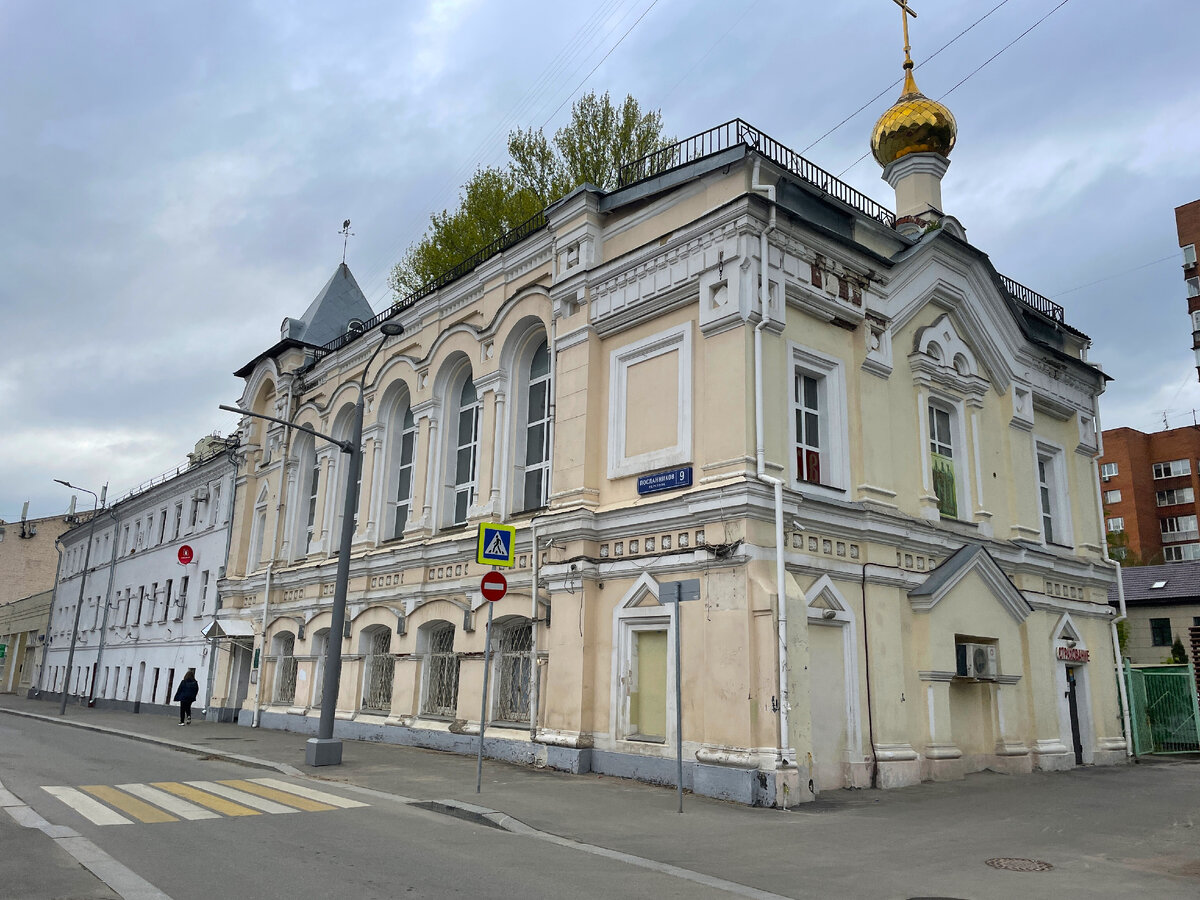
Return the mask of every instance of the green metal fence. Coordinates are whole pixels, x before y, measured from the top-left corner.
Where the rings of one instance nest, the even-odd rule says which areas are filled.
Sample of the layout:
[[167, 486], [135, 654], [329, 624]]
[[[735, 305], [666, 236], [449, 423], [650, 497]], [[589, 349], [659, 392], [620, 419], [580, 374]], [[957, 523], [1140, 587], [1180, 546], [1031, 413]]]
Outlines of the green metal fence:
[[1198, 701], [1195, 672], [1191, 664], [1147, 666], [1132, 666], [1126, 660], [1125, 669], [1129, 695], [1134, 754], [1200, 752], [1200, 705]]

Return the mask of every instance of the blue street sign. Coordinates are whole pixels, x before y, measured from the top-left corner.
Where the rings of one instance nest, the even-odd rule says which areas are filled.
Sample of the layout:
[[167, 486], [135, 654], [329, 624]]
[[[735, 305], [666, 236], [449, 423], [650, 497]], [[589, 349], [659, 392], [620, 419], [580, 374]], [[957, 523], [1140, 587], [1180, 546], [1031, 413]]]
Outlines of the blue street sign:
[[504, 567], [513, 567], [515, 560], [515, 527], [494, 523], [481, 523], [479, 527], [477, 549], [477, 562], [481, 564]]
[[637, 483], [637, 491], [639, 495], [651, 494], [671, 490], [690, 487], [693, 481], [693, 470], [691, 466], [686, 466], [648, 475], [639, 476]]

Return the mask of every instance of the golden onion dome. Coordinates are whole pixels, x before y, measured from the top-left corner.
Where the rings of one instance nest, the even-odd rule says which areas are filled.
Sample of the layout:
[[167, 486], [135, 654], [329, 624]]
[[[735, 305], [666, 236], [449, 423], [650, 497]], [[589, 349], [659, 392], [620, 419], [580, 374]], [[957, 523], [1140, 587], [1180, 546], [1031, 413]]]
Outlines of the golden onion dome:
[[872, 133], [871, 150], [878, 163], [884, 167], [905, 155], [921, 152], [933, 152], [947, 157], [955, 145], [957, 130], [955, 118], [946, 106], [923, 95], [917, 88], [912, 72], [912, 63], [906, 59], [904, 88], [900, 97], [878, 120]]

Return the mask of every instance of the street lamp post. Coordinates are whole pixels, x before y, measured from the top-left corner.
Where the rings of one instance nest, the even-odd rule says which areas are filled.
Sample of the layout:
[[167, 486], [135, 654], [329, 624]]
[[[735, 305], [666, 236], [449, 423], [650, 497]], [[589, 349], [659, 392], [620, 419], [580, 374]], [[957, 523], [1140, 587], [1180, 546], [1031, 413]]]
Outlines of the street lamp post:
[[84, 563], [80, 578], [80, 587], [75, 611], [59, 713], [65, 715], [67, 703], [67, 696], [72, 670], [73, 660], [78, 634], [78, 628], [83, 600], [91, 548], [98, 511], [104, 505], [108, 484], [104, 485], [99, 496], [87, 489], [75, 486], [64, 480], [54, 478], [55, 482], [75, 490], [80, 490], [92, 495], [94, 499], [94, 506], [89, 528]]
[[[321, 710], [317, 737], [308, 739], [306, 747], [306, 764], [312, 766], [339, 765], [342, 761], [342, 742], [333, 735], [339, 688], [349, 573], [351, 544], [354, 532], [358, 481], [362, 460], [361, 445], [365, 403], [365, 382], [369, 367], [383, 347], [387, 337], [402, 334], [404, 330], [400, 323], [386, 322], [379, 327], [384, 337], [365, 365], [359, 380], [359, 389], [350, 438], [344, 441], [304, 428], [300, 429], [336, 445], [349, 456], [349, 469], [347, 473], [330, 633], [326, 646], [326, 659], [324, 667]], [[222, 409], [276, 422], [290, 428], [301, 427], [282, 419], [222, 405]]]

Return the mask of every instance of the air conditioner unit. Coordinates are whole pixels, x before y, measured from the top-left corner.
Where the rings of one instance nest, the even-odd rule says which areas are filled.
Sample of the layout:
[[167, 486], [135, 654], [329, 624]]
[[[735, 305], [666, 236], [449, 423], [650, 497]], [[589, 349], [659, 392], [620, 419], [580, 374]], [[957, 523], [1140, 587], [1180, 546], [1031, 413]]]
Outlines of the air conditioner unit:
[[993, 644], [967, 643], [958, 643], [956, 647], [957, 675], [961, 677], [973, 678], [981, 680], [994, 680], [998, 675], [997, 654], [997, 647]]
[[1112, 477], [1111, 475], [1102, 475], [1102, 481], [1107, 483], [1107, 482], [1111, 481]]
[[201, 486], [196, 489], [194, 496], [197, 501], [203, 502], [209, 500], [209, 490], [207, 486]]

